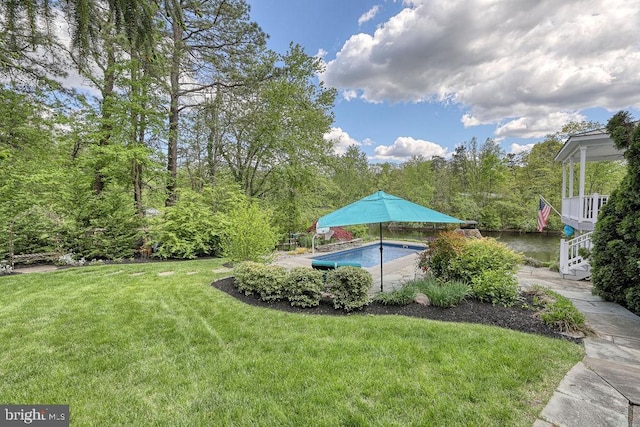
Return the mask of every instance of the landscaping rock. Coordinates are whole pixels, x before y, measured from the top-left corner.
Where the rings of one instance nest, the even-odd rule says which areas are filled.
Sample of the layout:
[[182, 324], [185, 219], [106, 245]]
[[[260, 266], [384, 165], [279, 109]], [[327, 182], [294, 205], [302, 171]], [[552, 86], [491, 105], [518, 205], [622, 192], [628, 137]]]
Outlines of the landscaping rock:
[[422, 293], [417, 293], [414, 299], [414, 302], [421, 305], [426, 306], [430, 306], [431, 304], [429, 297]]

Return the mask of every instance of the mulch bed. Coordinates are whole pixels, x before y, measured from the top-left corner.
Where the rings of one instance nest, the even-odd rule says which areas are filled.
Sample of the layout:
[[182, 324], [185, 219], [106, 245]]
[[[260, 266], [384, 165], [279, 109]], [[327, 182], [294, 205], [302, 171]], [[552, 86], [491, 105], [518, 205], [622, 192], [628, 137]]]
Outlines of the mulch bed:
[[441, 321], [475, 323], [501, 327], [523, 332], [537, 334], [555, 338], [567, 339], [578, 343], [582, 340], [564, 335], [547, 325], [538, 318], [533, 310], [521, 307], [506, 307], [484, 303], [471, 299], [465, 300], [455, 307], [451, 308], [442, 308], [431, 306], [424, 306], [414, 303], [404, 306], [385, 305], [373, 302], [359, 310], [349, 313], [339, 309], [334, 309], [332, 303], [322, 300], [319, 306], [310, 308], [294, 307], [287, 301], [266, 302], [261, 300], [257, 295], [246, 295], [240, 292], [235, 286], [233, 276], [213, 282], [212, 286], [249, 305], [294, 313], [341, 316], [348, 315], [400, 315]]

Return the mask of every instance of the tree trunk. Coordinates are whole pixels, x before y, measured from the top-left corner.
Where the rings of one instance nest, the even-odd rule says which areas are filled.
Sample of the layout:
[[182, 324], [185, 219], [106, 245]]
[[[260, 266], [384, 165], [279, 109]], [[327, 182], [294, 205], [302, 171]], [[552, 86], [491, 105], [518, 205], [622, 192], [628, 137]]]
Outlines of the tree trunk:
[[[111, 102], [114, 94], [115, 78], [115, 66], [116, 60], [114, 50], [110, 40], [107, 49], [107, 61], [104, 78], [104, 86], [101, 91], [102, 97], [101, 115], [102, 113], [101, 136], [99, 142], [99, 146], [107, 146], [110, 142], [112, 128], [111, 117]], [[93, 188], [94, 193], [98, 195], [104, 190], [104, 176], [101, 171], [102, 166], [102, 162], [99, 160], [96, 166], [96, 170], [94, 179]]]
[[[166, 206], [172, 206], [176, 200], [177, 158], [179, 114], [180, 83], [179, 79], [180, 75], [180, 69], [183, 46], [183, 29], [181, 21], [178, 17], [181, 11], [173, 9], [172, 28], [173, 50], [171, 59], [170, 82], [170, 98], [169, 121], [169, 129], [167, 155], [167, 168], [168, 174]], [[173, 7], [180, 7], [177, 4]]]

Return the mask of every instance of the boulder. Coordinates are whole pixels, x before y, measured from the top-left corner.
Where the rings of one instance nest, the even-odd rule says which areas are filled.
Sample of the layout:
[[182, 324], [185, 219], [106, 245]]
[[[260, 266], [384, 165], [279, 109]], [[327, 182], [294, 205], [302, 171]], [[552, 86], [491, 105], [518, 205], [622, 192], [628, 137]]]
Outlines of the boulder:
[[417, 293], [414, 299], [414, 302], [421, 305], [425, 306], [429, 306], [431, 305], [429, 297], [422, 293]]

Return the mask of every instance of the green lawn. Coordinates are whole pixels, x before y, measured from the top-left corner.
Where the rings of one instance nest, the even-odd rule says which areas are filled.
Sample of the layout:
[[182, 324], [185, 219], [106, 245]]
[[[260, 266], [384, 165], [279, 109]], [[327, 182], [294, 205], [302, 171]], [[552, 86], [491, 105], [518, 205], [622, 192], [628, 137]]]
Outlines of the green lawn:
[[[210, 286], [221, 259], [160, 264], [93, 266], [45, 273], [0, 277], [0, 403], [69, 404], [73, 425], [531, 425], [565, 373], [583, 356], [582, 347], [562, 341], [486, 326], [442, 323], [411, 318], [362, 316], [327, 317], [290, 314], [247, 306]], [[159, 272], [174, 271], [173, 275], [161, 276]]]

